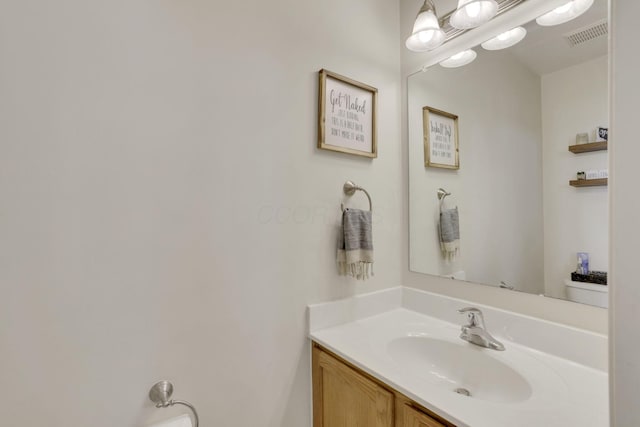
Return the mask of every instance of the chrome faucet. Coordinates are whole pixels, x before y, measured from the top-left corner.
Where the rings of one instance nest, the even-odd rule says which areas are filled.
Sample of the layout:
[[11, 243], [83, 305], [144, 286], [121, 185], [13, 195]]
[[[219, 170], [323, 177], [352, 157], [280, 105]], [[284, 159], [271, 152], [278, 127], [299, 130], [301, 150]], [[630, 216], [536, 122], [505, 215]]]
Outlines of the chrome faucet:
[[473, 344], [483, 347], [500, 351], [505, 350], [505, 346], [489, 334], [486, 330], [482, 313], [479, 309], [472, 307], [458, 309], [458, 313], [465, 314], [466, 312], [469, 323], [461, 327], [461, 331], [460, 338]]

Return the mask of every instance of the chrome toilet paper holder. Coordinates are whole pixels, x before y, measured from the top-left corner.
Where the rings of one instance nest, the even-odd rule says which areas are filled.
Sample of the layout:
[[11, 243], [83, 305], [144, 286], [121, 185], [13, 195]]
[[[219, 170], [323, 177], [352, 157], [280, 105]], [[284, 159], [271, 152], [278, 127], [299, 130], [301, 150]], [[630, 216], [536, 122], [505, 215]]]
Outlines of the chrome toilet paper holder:
[[154, 403], [156, 408], [165, 408], [177, 405], [182, 405], [188, 407], [193, 412], [194, 420], [194, 427], [199, 427], [199, 418], [195, 407], [187, 401], [177, 400], [171, 399], [174, 387], [170, 381], [162, 380], [153, 385], [149, 391], [149, 399]]

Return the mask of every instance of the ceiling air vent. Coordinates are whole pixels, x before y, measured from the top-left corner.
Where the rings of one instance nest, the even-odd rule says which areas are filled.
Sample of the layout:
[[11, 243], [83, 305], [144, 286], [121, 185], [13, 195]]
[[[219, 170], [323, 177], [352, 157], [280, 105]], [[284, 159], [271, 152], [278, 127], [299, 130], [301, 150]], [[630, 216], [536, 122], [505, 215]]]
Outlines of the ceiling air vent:
[[600, 37], [608, 35], [608, 23], [607, 18], [585, 27], [576, 30], [570, 33], [563, 35], [568, 42], [571, 47], [575, 46]]

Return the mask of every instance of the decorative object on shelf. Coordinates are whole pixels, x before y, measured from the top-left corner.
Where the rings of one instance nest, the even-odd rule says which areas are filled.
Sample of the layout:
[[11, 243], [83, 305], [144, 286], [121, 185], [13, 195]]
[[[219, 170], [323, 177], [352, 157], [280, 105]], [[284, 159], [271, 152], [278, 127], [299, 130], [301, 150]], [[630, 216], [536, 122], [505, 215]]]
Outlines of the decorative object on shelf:
[[475, 51], [471, 49], [469, 49], [458, 53], [439, 63], [442, 67], [449, 68], [455, 68], [463, 66], [468, 64], [472, 62], [476, 59], [477, 55]]
[[526, 29], [522, 27], [517, 27], [502, 33], [497, 36], [482, 43], [481, 46], [486, 50], [499, 50], [507, 48], [513, 46], [518, 43], [524, 39], [527, 33]]
[[585, 252], [578, 252], [577, 255], [577, 267], [576, 272], [580, 274], [586, 275], [589, 274], [589, 254]]
[[498, 10], [498, 3], [494, 0], [459, 0], [457, 9], [453, 13], [450, 18], [450, 22], [453, 27], [459, 29], [469, 29], [477, 27], [491, 20], [496, 14]]
[[608, 128], [602, 127], [597, 127], [596, 134], [596, 141], [600, 142], [601, 141], [608, 141]]
[[577, 180], [584, 180], [586, 179], [586, 175], [584, 171], [580, 171], [578, 172], [577, 173]]
[[595, 179], [608, 178], [608, 170], [604, 169], [600, 170], [588, 170], [584, 173], [586, 173], [586, 179], [590, 180]]
[[585, 173], [586, 179], [590, 179], [588, 180], [594, 179], [598, 179], [599, 177], [598, 171], [594, 170], [586, 170]]
[[592, 271], [587, 274], [583, 274], [576, 272], [571, 272], [571, 280], [577, 282], [595, 283], [596, 284], [607, 285], [607, 272]]
[[593, 4], [595, 0], [571, 0], [566, 3], [541, 16], [536, 19], [537, 23], [542, 26], [552, 26], [562, 24], [578, 17], [588, 10]]
[[608, 150], [608, 141], [603, 141], [601, 142], [596, 142], [579, 144], [568, 146], [568, 150], [576, 154], [588, 152]]
[[425, 158], [425, 166], [450, 169], [459, 169], [458, 117], [458, 116], [447, 112], [426, 106], [423, 109], [423, 127]]
[[438, 19], [435, 7], [432, 0], [425, 0], [423, 5], [419, 11], [414, 24], [411, 36], [408, 37], [405, 44], [408, 49], [415, 52], [425, 52], [437, 48], [444, 42], [445, 34], [441, 28]]
[[576, 136], [576, 144], [585, 144], [589, 142], [588, 139], [588, 133], [578, 133]]
[[319, 100], [318, 123], [318, 148], [372, 158], [377, 158], [377, 131], [376, 126], [377, 104], [377, 89], [368, 85], [323, 69], [319, 73]]

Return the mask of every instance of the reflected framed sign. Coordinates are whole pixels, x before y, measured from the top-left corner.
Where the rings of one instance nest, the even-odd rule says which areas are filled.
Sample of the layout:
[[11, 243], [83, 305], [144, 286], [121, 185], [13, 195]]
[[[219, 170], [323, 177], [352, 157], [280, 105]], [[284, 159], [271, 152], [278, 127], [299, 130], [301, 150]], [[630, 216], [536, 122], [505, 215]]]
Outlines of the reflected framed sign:
[[450, 169], [459, 169], [458, 123], [458, 116], [432, 107], [424, 106], [423, 111], [424, 143], [425, 155], [425, 166]]

